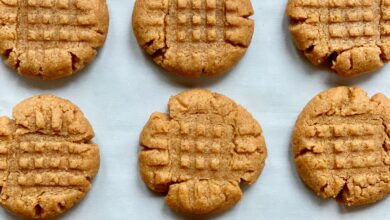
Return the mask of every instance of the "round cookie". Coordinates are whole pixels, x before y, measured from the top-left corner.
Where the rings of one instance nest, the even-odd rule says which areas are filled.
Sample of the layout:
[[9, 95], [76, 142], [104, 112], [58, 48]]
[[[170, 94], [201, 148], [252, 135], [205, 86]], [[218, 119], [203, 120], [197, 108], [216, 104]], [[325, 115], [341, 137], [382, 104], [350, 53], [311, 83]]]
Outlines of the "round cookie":
[[45, 95], [30, 98], [16, 105], [13, 111], [14, 120], [7, 117], [0, 117], [0, 204], [10, 211], [28, 218], [44, 219], [56, 216], [71, 208], [82, 199], [91, 187], [91, 182], [99, 168], [99, 151], [98, 146], [90, 141], [95, 136], [90, 124], [78, 107], [66, 100], [53, 96]]
[[370, 72], [378, 69], [390, 60], [390, 17], [386, 15], [390, 13], [390, 1], [360, 0], [289, 0], [287, 7], [287, 15], [291, 18], [290, 31], [297, 46], [314, 65], [329, 64], [334, 71], [339, 75], [348, 77]]
[[97, 53], [97, 49], [103, 45], [107, 34], [108, 26], [108, 12], [105, 0], [11, 0], [0, 0], [0, 52], [5, 58], [8, 65], [23, 75], [30, 76], [36, 76], [46, 79], [57, 79], [71, 75], [81, 70], [94, 59]]
[[133, 29], [139, 44], [153, 59], [156, 63], [169, 71], [183, 76], [196, 77], [200, 77], [201, 75], [212, 76], [224, 73], [237, 63], [245, 53], [251, 41], [254, 29], [254, 21], [248, 18], [253, 14], [253, 10], [250, 0], [136, 0], [133, 13]]
[[225, 96], [205, 90], [196, 89], [181, 93], [171, 98], [169, 102], [169, 114], [161, 113], [153, 113], [143, 130], [140, 139], [140, 143], [144, 147], [139, 156], [140, 170], [143, 181], [154, 191], [168, 194], [165, 198], [167, 204], [176, 211], [197, 214], [206, 214], [220, 212], [233, 206], [242, 198], [242, 192], [240, 186], [241, 182], [251, 184], [255, 182], [263, 169], [267, 153], [266, 146], [260, 125], [246, 110]]
[[382, 94], [377, 94], [371, 98], [360, 88], [337, 87], [321, 93], [312, 99], [304, 109], [297, 120], [292, 139], [293, 153], [297, 170], [303, 181], [316, 193], [323, 198], [335, 198], [340, 202], [349, 206], [373, 203], [382, 199], [390, 193], [390, 157], [389, 153], [390, 147], [390, 100]]

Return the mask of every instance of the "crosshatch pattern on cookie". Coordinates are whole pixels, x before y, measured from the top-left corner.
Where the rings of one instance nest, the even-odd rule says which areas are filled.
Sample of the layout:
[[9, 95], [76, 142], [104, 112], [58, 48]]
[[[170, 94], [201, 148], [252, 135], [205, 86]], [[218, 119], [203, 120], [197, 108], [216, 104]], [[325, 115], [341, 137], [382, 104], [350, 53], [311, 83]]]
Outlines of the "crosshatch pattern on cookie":
[[[133, 19], [136, 34], [140, 41], [141, 45], [147, 52], [151, 54], [155, 61], [167, 69], [185, 76], [185, 71], [190, 75], [200, 76], [200, 74], [215, 75], [223, 72], [241, 57], [250, 43], [252, 37], [254, 24], [253, 20], [249, 19], [253, 12], [252, 7], [249, 0], [244, 1], [222, 0], [139, 0], [140, 4], [146, 4], [146, 9], [136, 6], [135, 11], [137, 15]], [[189, 58], [194, 62], [190, 69], [186, 66], [181, 66], [181, 63], [187, 63]], [[143, 19], [138, 16], [144, 16], [144, 10], [153, 15], [148, 19]], [[137, 28], [146, 27], [147, 33], [143, 32], [137, 34]], [[232, 59], [229, 64], [225, 64], [220, 57], [221, 55], [226, 59]], [[230, 52], [227, 56], [221, 54]]]
[[91, 182], [99, 167], [99, 151], [97, 145], [89, 141], [93, 136], [92, 128], [77, 108], [65, 100], [50, 96], [42, 96], [29, 99], [16, 106], [14, 110], [15, 119], [10, 119], [6, 117], [0, 117], [0, 177], [2, 177], [0, 181], [1, 205], [13, 212], [29, 218], [46, 218], [58, 215], [70, 208], [81, 199], [91, 186]]
[[[238, 183], [243, 182], [252, 183], [256, 180], [262, 169], [266, 155], [265, 143], [260, 126], [254, 120], [246, 111], [225, 97], [205, 90], [193, 90], [178, 95], [170, 100], [170, 115], [154, 112], [141, 135], [141, 143], [144, 147], [140, 154], [140, 167], [142, 176], [145, 182], [152, 189], [159, 192], [168, 192], [166, 199], [168, 203], [172, 208], [191, 213], [207, 213], [221, 211], [228, 208], [240, 199], [242, 193]], [[210, 201], [204, 201], [203, 196], [191, 195], [196, 189], [208, 191], [203, 195], [211, 197]], [[187, 203], [185, 197], [189, 196], [193, 202]], [[217, 191], [220, 195], [213, 195]], [[206, 104], [208, 99], [211, 103]], [[190, 104], [188, 100], [192, 100]]]
[[[384, 62], [388, 62], [389, 58], [390, 30], [390, 2], [387, 0], [290, 0], [287, 12], [293, 22], [290, 27], [298, 48], [304, 51], [306, 55], [312, 63], [318, 64], [332, 61], [332, 68], [342, 75], [354, 75], [374, 70], [382, 66]], [[364, 56], [369, 57], [366, 66], [352, 66], [356, 63], [364, 62]]]
[[[221, 125], [214, 127], [202, 124], [186, 123], [180, 124], [180, 130], [176, 132], [162, 134], [158, 134], [150, 140], [157, 149], [144, 154], [147, 159], [149, 166], [156, 166], [157, 170], [164, 170], [162, 165], [172, 166], [167, 172], [171, 169], [180, 170], [177, 174], [183, 177], [190, 175], [195, 175], [200, 174], [199, 178], [230, 178], [243, 175], [247, 172], [251, 172], [256, 171], [258, 162], [253, 159], [258, 155], [250, 155], [257, 150], [255, 139], [260, 134], [250, 133], [243, 137], [235, 137], [231, 127]], [[178, 158], [179, 162], [175, 164], [169, 164], [169, 156]], [[176, 155], [169, 155], [169, 148], [175, 148]], [[200, 130], [187, 130], [189, 127], [198, 129]], [[219, 138], [216, 132], [221, 132]], [[179, 136], [181, 138], [174, 138]]]
[[[386, 166], [390, 164], [384, 164], [382, 158], [383, 143], [382, 139], [386, 136], [383, 126], [379, 120], [376, 124], [369, 124], [365, 123], [359, 124], [351, 122], [351, 123], [332, 125], [321, 125], [320, 123], [312, 122], [317, 125], [308, 126], [306, 129], [306, 136], [302, 146], [307, 149], [312, 148], [317, 153], [315, 158], [309, 162], [313, 163], [319, 169], [328, 169], [332, 170], [356, 168], [381, 167]], [[322, 120], [331, 121], [331, 118], [321, 119]], [[377, 130], [382, 130], [383, 132], [378, 133]]]
[[[293, 140], [295, 159], [297, 166], [303, 180], [321, 196], [325, 198], [334, 197], [348, 205], [355, 205], [371, 203], [381, 199], [390, 192], [390, 156], [389, 151], [390, 147], [390, 135], [388, 113], [384, 108], [389, 101], [381, 95], [376, 95], [370, 100], [362, 94], [360, 89], [350, 89], [350, 99], [345, 95], [344, 105], [341, 100], [338, 104], [322, 101], [323, 106], [330, 106], [323, 108], [309, 104], [312, 108], [303, 113], [302, 118], [298, 120]], [[325, 92], [318, 100], [341, 96], [341, 92], [329, 94]], [[337, 88], [332, 91], [342, 90], [346, 88]], [[359, 103], [354, 106], [352, 103]], [[316, 116], [309, 117], [311, 114]]]
[[[384, 127], [380, 118], [375, 119], [370, 115], [363, 115], [362, 118], [366, 116], [374, 119], [369, 121], [362, 120], [359, 124], [354, 120], [360, 117], [351, 117], [351, 121], [344, 121], [343, 124], [331, 124], [335, 117], [321, 117], [320, 119], [312, 121], [305, 129], [305, 137], [303, 137], [301, 144], [302, 149], [300, 155], [299, 153], [295, 160], [311, 169], [313, 176], [318, 176], [319, 183], [322, 187], [322, 191], [318, 193], [325, 197], [335, 194], [335, 184], [338, 191], [346, 187], [353, 192], [349, 194], [360, 196], [363, 199], [379, 190], [386, 191], [386, 185], [390, 184], [390, 174], [388, 170], [390, 166], [390, 156], [388, 151], [388, 147], [390, 143], [389, 135], [385, 132], [386, 128]], [[353, 181], [350, 185], [344, 187], [349, 181]], [[331, 184], [327, 176], [331, 174]], [[343, 196], [348, 191], [341, 191]], [[346, 204], [354, 202], [345, 200]]]
[[67, 189], [70, 187], [77, 189], [77, 187], [85, 187], [90, 185], [90, 181], [85, 176], [85, 171], [89, 171], [95, 164], [94, 158], [89, 158], [88, 155], [83, 156], [82, 152], [86, 152], [94, 150], [95, 146], [84, 144], [77, 144], [70, 142], [53, 142], [49, 143], [35, 142], [21, 142], [15, 150], [8, 153], [18, 155], [16, 159], [10, 162], [15, 164], [19, 172], [17, 182], [19, 185], [36, 189], [40, 187], [53, 187]]
[[[3, 24], [18, 25], [20, 28], [15, 28], [9, 32], [2, 32], [7, 34], [2, 40], [16, 40], [20, 43], [25, 41], [31, 49], [44, 49], [40, 42], [45, 40], [45, 48], [51, 48], [59, 42], [65, 47], [66, 43], [73, 44], [70, 42], [90, 42], [100, 35], [90, 28], [97, 23], [96, 16], [90, 9], [89, 4], [85, 4], [85, 0], [30, 0], [8, 1], [2, 0], [3, 2], [0, 7], [4, 13], [0, 13], [0, 20]], [[10, 1], [15, 4], [9, 4]], [[4, 29], [9, 26], [3, 26]]]
[[96, 49], [103, 44], [106, 36], [104, 12], [107, 12], [102, 8], [105, 0], [0, 0], [0, 53], [5, 56], [9, 65], [25, 75], [31, 75], [40, 76], [47, 79], [54, 79], [64, 77], [80, 70], [96, 56]]
[[224, 27], [225, 29], [224, 17], [221, 16], [223, 12], [223, 7], [220, 5], [216, 5], [222, 3], [222, 1], [213, 0], [211, 1], [200, 1], [179, 0], [176, 7], [172, 4], [173, 9], [174, 13], [177, 13], [177, 24], [178, 28], [177, 35], [177, 41], [180, 43], [190, 42], [188, 43], [214, 42], [219, 41], [223, 42], [225, 40]]
[[[172, 35], [176, 35], [175, 39], [172, 40], [179, 43], [187, 43], [191, 44], [216, 42], [235, 41], [239, 39], [233, 39], [233, 35], [235, 35], [240, 25], [239, 23], [238, 6], [234, 1], [216, 0], [152, 0], [148, 5], [150, 10], [155, 11], [168, 10], [173, 19], [169, 25], [178, 28]], [[164, 27], [165, 23], [163, 19], [156, 18], [149, 21], [148, 26]]]

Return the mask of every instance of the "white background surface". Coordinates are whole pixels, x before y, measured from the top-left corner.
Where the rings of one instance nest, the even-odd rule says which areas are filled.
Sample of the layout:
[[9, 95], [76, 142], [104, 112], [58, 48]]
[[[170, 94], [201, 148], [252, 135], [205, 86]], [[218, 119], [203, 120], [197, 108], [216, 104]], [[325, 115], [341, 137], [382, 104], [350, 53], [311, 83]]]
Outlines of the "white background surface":
[[[390, 96], [390, 66], [370, 75], [346, 80], [338, 77], [325, 68], [314, 67], [306, 61], [294, 47], [287, 29], [288, 20], [283, 16], [287, 0], [252, 0], [255, 13], [255, 31], [251, 46], [244, 58], [231, 72], [222, 77], [192, 81], [170, 75], [155, 65], [141, 50], [137, 44], [131, 28], [131, 16], [134, 0], [107, 0], [110, 13], [110, 26], [107, 41], [104, 48], [99, 51], [99, 56], [87, 69], [72, 77], [57, 81], [44, 81], [37, 79], [27, 79], [16, 74], [4, 65], [0, 65], [0, 115], [11, 115], [12, 107], [27, 97], [38, 94], [49, 93], [69, 99], [81, 108], [93, 126], [96, 134], [94, 141], [99, 144], [101, 152], [101, 166], [92, 188], [85, 199], [59, 219], [85, 220], [132, 219], [186, 219], [195, 217], [173, 213], [165, 204], [163, 197], [149, 191], [138, 175], [137, 154], [139, 150], [138, 135], [152, 112], [157, 111], [165, 112], [167, 102], [170, 96], [190, 88], [197, 87], [207, 88], [226, 95], [247, 108], [261, 124], [263, 128], [269, 153], [263, 173], [254, 185], [245, 188], [243, 200], [231, 210], [211, 217], [220, 219], [386, 219], [389, 212], [390, 199], [386, 199], [374, 205], [351, 209], [344, 208], [332, 200], [323, 200], [315, 196], [298, 178], [290, 154], [290, 136], [297, 116], [307, 102], [320, 91], [338, 85], [357, 85], [363, 87], [371, 96], [378, 91]], [[8, 213], [0, 208], [0, 219], [14, 219]]]

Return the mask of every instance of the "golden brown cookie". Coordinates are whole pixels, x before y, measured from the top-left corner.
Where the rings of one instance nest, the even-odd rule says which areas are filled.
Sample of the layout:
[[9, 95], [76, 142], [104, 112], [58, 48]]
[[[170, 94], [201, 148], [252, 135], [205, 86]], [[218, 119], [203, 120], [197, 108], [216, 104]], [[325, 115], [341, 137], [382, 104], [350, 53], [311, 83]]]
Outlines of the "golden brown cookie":
[[390, 145], [390, 100], [382, 94], [377, 94], [371, 98], [360, 88], [338, 87], [322, 92], [311, 100], [304, 109], [297, 120], [292, 140], [294, 158], [297, 170], [303, 181], [319, 195], [324, 198], [335, 198], [339, 201], [349, 206], [373, 203], [383, 198], [390, 193], [390, 157], [389, 153]]
[[10, 67], [15, 69], [22, 75], [37, 76], [47, 79], [57, 79], [71, 75], [82, 69], [95, 58], [98, 48], [102, 46], [106, 38], [108, 26], [108, 12], [105, 0], [0, 0], [0, 53], [6, 58], [6, 62]]
[[177, 211], [198, 214], [205, 214], [218, 212], [228, 209], [237, 203], [243, 195], [240, 186], [241, 182], [251, 184], [255, 182], [263, 169], [267, 151], [261, 128], [255, 119], [243, 108], [225, 96], [205, 90], [194, 89], [181, 93], [171, 98], [169, 102], [169, 114], [161, 113], [153, 113], [141, 134], [140, 141], [144, 148], [140, 153], [140, 172], [145, 183], [153, 190], [157, 192], [167, 193], [166, 201], [169, 206]]
[[95, 136], [91, 126], [78, 107], [66, 100], [53, 96], [45, 95], [30, 98], [18, 104], [13, 111], [14, 120], [7, 117], [0, 117], [0, 204], [5, 208], [24, 217], [40, 219], [52, 217], [60, 214], [69, 209], [81, 200], [91, 187], [91, 182], [99, 167], [99, 153], [98, 146], [90, 141]]
[[202, 75], [211, 76], [221, 74], [229, 70], [232, 66], [236, 64], [245, 53], [251, 41], [254, 28], [254, 21], [248, 18], [253, 14], [253, 10], [250, 0], [136, 0], [133, 15], [133, 28], [139, 44], [146, 52], [150, 54], [155, 62], [167, 70], [183, 76], [198, 77]]
[[297, 46], [313, 64], [317, 65], [322, 64], [329, 64], [336, 73], [342, 76], [352, 76], [373, 71], [378, 69], [390, 60], [390, 1], [386, 0], [381, 1], [373, 0], [289, 0], [287, 8], [287, 14], [291, 19], [290, 30]]

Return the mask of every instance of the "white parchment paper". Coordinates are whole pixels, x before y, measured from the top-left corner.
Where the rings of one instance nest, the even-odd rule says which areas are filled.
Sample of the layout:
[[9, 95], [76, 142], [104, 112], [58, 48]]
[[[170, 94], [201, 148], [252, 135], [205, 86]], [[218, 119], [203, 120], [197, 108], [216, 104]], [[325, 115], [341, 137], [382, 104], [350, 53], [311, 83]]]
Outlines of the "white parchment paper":
[[[107, 41], [104, 48], [99, 51], [99, 56], [87, 69], [72, 77], [57, 81], [44, 81], [37, 79], [27, 79], [18, 75], [4, 65], [0, 65], [0, 115], [11, 115], [13, 106], [24, 99], [37, 94], [49, 93], [69, 99], [80, 107], [93, 126], [96, 133], [95, 142], [99, 144], [101, 153], [101, 166], [92, 188], [84, 200], [60, 218], [69, 220], [176, 219], [205, 219], [209, 218], [246, 220], [253, 219], [381, 219], [386, 219], [389, 213], [390, 199], [386, 199], [374, 205], [350, 209], [340, 206], [333, 200], [323, 200], [315, 196], [298, 178], [291, 158], [290, 147], [290, 137], [296, 118], [306, 103], [321, 90], [340, 85], [354, 85], [363, 87], [371, 95], [379, 91], [390, 97], [390, 64], [377, 73], [349, 80], [341, 79], [325, 68], [314, 67], [295, 49], [287, 29], [288, 20], [284, 15], [286, 0], [252, 0], [255, 11], [255, 32], [251, 46], [243, 60], [229, 73], [223, 77], [191, 81], [168, 74], [154, 64], [141, 50], [137, 44], [131, 28], [131, 17], [134, 0], [107, 0], [110, 13], [110, 26]], [[243, 200], [232, 209], [222, 214], [202, 218], [174, 213], [165, 204], [162, 196], [149, 191], [138, 175], [137, 155], [139, 150], [138, 136], [153, 111], [166, 111], [166, 105], [170, 96], [193, 87], [207, 88], [226, 95], [247, 108], [261, 124], [263, 128], [269, 153], [264, 171], [258, 181], [253, 186], [245, 187]], [[1, 208], [0, 219], [17, 219]]]

